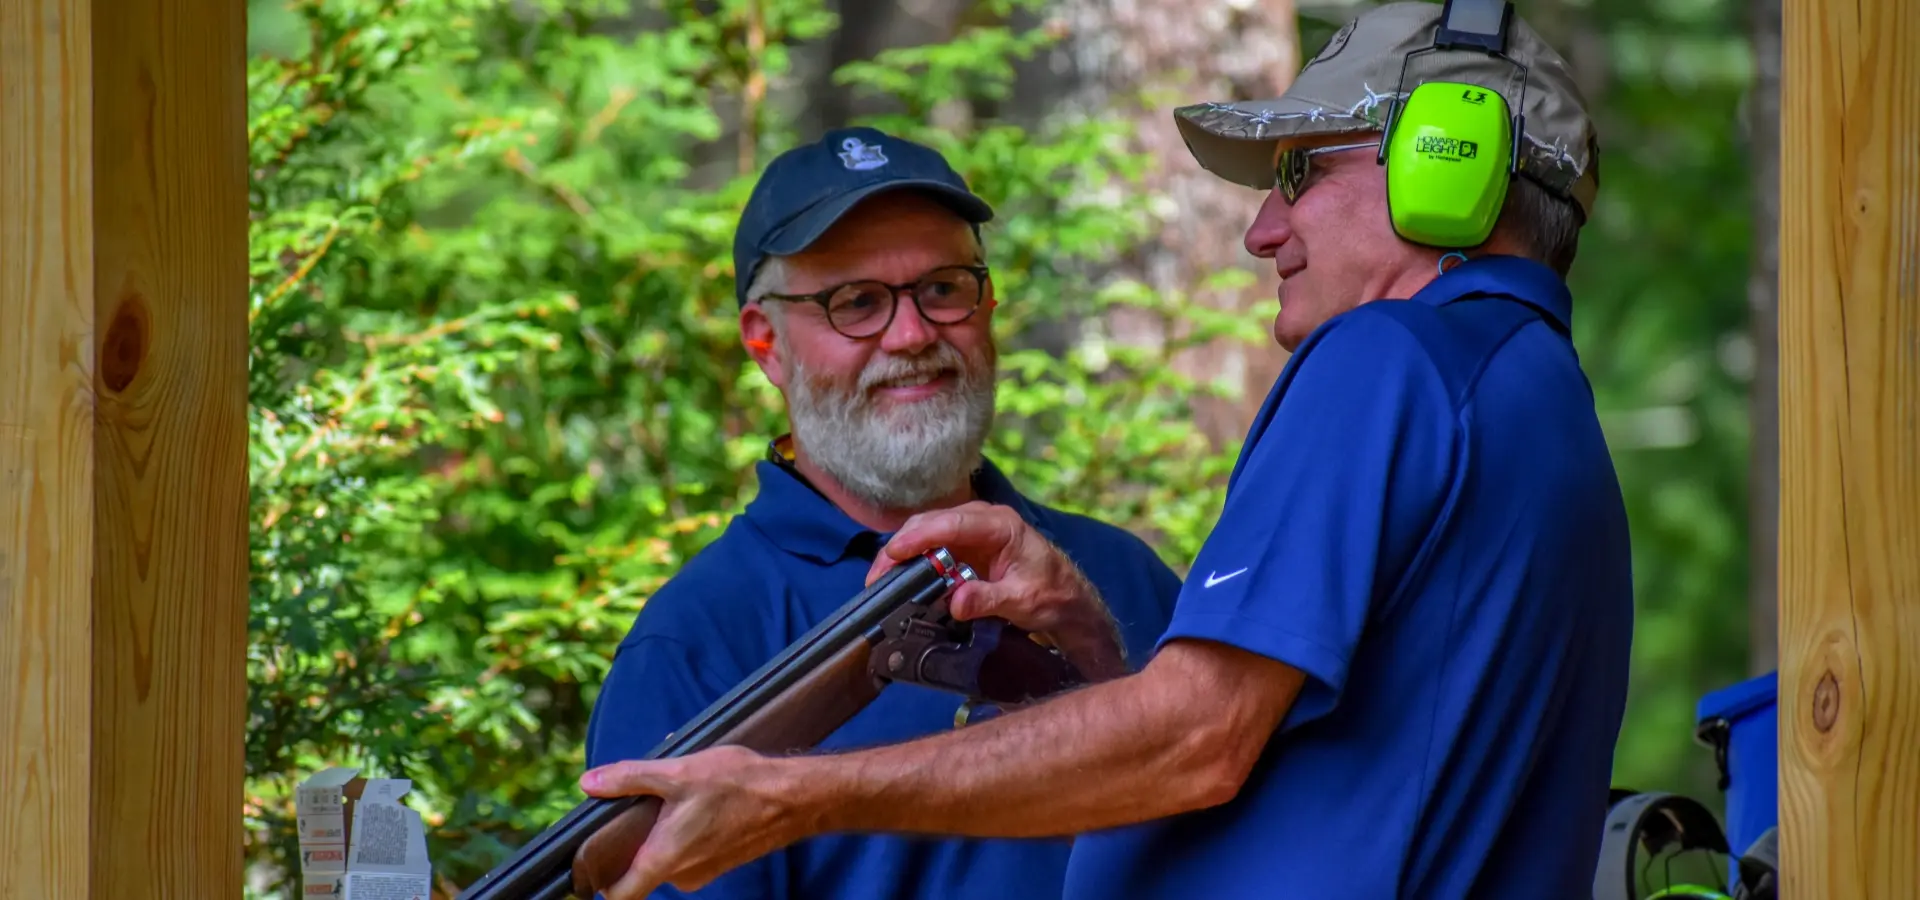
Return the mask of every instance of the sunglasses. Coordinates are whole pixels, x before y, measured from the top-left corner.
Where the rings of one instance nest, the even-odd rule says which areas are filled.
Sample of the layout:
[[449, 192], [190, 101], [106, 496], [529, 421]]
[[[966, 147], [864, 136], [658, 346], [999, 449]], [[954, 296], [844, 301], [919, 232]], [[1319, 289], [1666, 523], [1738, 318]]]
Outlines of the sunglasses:
[[1278, 152], [1275, 164], [1275, 187], [1289, 204], [1294, 204], [1306, 188], [1311, 169], [1311, 157], [1325, 154], [1367, 148], [1378, 148], [1379, 140], [1367, 142], [1308, 148], [1287, 148]]

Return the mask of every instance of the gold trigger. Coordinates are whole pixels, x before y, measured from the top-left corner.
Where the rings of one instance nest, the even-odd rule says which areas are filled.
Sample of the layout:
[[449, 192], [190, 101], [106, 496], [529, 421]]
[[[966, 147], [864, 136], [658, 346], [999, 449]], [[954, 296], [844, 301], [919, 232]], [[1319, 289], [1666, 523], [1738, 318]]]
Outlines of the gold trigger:
[[[957, 730], [975, 722], [974, 716], [976, 712], [998, 710], [993, 705], [971, 700], [963, 702], [957, 709], [954, 718], [954, 727]], [[991, 714], [986, 718], [992, 718]]]

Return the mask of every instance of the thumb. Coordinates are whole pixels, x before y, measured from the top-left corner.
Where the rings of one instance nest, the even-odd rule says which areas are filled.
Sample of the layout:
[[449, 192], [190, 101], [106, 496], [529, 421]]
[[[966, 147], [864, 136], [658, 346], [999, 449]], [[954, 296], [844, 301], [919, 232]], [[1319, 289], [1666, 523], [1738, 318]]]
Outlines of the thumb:
[[889, 553], [884, 551], [876, 556], [867, 574], [864, 584], [869, 587], [882, 575], [895, 566], [899, 561]]
[[665, 796], [674, 783], [669, 767], [671, 763], [660, 761], [623, 761], [605, 765], [588, 771], [580, 777], [580, 788], [590, 796], [605, 798], [641, 795]]

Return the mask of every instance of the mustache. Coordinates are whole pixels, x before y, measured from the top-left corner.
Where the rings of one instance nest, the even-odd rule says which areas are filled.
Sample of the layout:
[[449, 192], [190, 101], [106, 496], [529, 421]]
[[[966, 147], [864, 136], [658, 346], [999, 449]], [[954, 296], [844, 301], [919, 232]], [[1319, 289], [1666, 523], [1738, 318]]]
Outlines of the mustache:
[[965, 376], [967, 369], [966, 361], [956, 348], [944, 343], [934, 345], [926, 354], [913, 357], [905, 357], [888, 354], [877, 355], [862, 372], [858, 384], [859, 391], [869, 391], [893, 380], [923, 376], [934, 377], [950, 373]]

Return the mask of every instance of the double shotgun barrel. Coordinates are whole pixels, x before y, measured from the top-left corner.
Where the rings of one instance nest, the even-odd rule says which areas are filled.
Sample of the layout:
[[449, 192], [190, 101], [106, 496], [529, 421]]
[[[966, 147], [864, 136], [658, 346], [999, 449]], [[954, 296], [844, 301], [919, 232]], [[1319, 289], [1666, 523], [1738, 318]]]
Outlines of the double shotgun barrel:
[[[976, 574], [941, 547], [893, 568], [655, 747], [645, 759], [675, 758], [719, 745], [737, 745], [769, 754], [810, 750], [873, 701], [891, 682], [913, 683], [944, 690], [964, 698], [955, 719], [962, 726], [979, 712], [1023, 705], [1082, 683], [1081, 674], [1057, 652], [1033, 640], [1023, 630], [995, 618], [957, 622], [946, 611], [949, 595]], [[587, 900], [622, 877], [653, 826], [661, 805], [659, 798], [645, 796], [586, 800], [468, 888], [459, 900]]]

